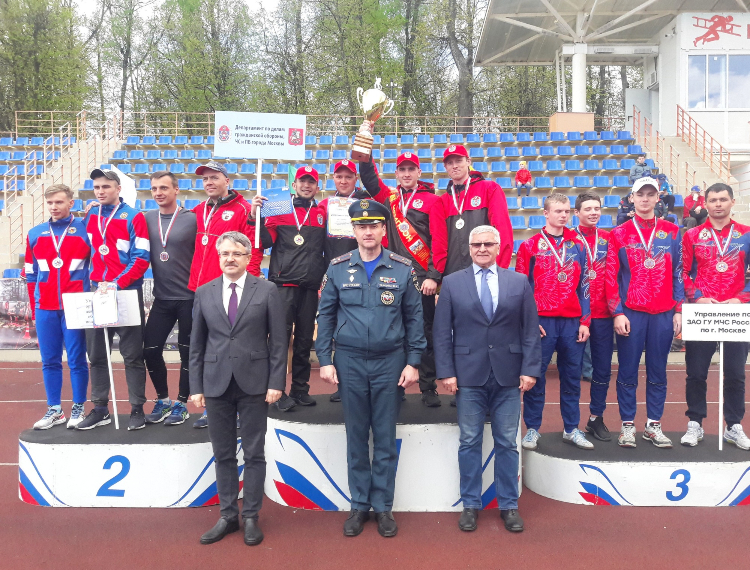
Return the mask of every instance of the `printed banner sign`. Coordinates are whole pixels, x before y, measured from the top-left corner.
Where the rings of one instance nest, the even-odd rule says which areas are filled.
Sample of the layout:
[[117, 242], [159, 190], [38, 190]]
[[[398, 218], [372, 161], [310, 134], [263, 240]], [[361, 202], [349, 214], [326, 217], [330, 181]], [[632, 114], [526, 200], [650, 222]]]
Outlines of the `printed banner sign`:
[[683, 340], [698, 341], [750, 342], [750, 304], [688, 304], [683, 304], [682, 321], [683, 326], [682, 335]]
[[215, 131], [214, 156], [230, 158], [263, 159], [271, 159], [285, 161], [302, 162], [305, 158], [306, 115], [279, 114], [218, 111], [215, 114]]

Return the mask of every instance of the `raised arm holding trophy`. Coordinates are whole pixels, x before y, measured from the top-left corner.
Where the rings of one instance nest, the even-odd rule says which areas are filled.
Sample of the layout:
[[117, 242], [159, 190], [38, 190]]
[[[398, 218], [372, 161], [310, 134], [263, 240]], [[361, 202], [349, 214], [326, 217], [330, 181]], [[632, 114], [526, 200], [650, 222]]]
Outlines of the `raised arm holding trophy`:
[[372, 152], [373, 142], [372, 127], [377, 120], [382, 116], [388, 114], [393, 108], [394, 104], [381, 89], [381, 79], [377, 77], [374, 87], [365, 91], [361, 87], [357, 89], [357, 97], [360, 108], [364, 111], [365, 117], [365, 121], [356, 135], [352, 146], [351, 159], [360, 163], [369, 162]]

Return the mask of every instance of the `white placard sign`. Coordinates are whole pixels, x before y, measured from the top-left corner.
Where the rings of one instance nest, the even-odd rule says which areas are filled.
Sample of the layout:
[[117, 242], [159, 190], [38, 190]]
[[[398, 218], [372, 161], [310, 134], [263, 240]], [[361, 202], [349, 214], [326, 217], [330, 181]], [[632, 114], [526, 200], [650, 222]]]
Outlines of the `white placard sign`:
[[[66, 293], [62, 295], [67, 328], [74, 329], [101, 328], [94, 325], [93, 312], [93, 301], [94, 291], [85, 293]], [[118, 318], [116, 326], [136, 326], [141, 324], [137, 290], [127, 290], [125, 291], [117, 291], [117, 304]]]
[[215, 129], [214, 156], [232, 158], [261, 159], [270, 159], [299, 162], [304, 161], [305, 153], [306, 115], [216, 111], [215, 116]]
[[683, 326], [682, 335], [683, 340], [698, 341], [750, 342], [750, 304], [690, 304], [684, 303], [682, 309], [682, 322]]

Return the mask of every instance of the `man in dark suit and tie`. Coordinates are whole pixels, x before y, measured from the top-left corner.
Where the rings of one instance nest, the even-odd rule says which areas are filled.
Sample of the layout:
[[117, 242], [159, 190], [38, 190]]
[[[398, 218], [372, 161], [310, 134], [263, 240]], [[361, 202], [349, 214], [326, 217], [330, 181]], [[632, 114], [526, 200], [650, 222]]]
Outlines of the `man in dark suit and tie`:
[[190, 388], [193, 403], [199, 407], [205, 406], [210, 420], [208, 427], [214, 455], [221, 517], [215, 526], [201, 537], [201, 544], [210, 544], [239, 529], [238, 508], [239, 479], [237, 465], [237, 414], [244, 458], [244, 496], [242, 514], [245, 526], [244, 539], [248, 546], [258, 545], [264, 538], [257, 520], [262, 501], [266, 467], [264, 452], [268, 405], [278, 400], [285, 388], [287, 345], [284, 311], [276, 286], [246, 272], [252, 250], [250, 241], [243, 233], [228, 231], [219, 237], [216, 243], [223, 275], [198, 288], [195, 295], [190, 352]]
[[447, 391], [456, 395], [460, 439], [458, 455], [460, 478], [460, 493], [464, 508], [459, 520], [459, 529], [466, 531], [476, 530], [478, 513], [482, 506], [482, 445], [485, 416], [490, 413], [495, 453], [494, 466], [496, 495], [501, 516], [508, 531], [521, 532], [525, 526], [518, 512], [518, 480], [519, 456], [517, 437], [520, 416], [521, 394], [532, 387], [541, 373], [541, 346], [536, 305], [530, 285], [524, 276], [496, 266], [500, 243], [499, 232], [493, 226], [478, 226], [471, 231], [469, 241], [472, 266], [444, 278], [437, 306], [433, 331], [437, 373]]

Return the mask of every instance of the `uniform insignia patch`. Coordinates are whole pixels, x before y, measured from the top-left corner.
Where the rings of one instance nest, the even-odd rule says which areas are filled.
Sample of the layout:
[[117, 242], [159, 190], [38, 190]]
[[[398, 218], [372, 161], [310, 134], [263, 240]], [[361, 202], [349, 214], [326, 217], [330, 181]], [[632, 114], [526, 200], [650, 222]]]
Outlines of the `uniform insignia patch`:
[[319, 226], [323, 224], [323, 216], [322, 214], [318, 214], [317, 218]]
[[740, 237], [740, 233], [736, 230], [735, 229], [732, 233], [732, 237], [735, 239]]
[[350, 275], [350, 282], [353, 282], [354, 280], [354, 275], [352, 275], [354, 274]]
[[606, 245], [607, 243], [605, 239], [601, 238], [599, 238], [598, 243], [600, 245]]
[[413, 267], [412, 266], [411, 271], [412, 280], [416, 290], [421, 293], [420, 287], [418, 281], [418, 277]]
[[381, 294], [381, 302], [386, 305], [390, 305], [395, 301], [395, 297], [393, 293], [390, 291], [383, 291]]
[[540, 240], [538, 243], [538, 247], [539, 251], [545, 251], [547, 250], [549, 246], [547, 245], [546, 241]]
[[448, 151], [450, 152], [454, 152], [456, 150], [456, 146], [455, 145], [451, 145], [450, 147], [449, 145]]
[[321, 293], [324, 289], [328, 281], [328, 276], [329, 275], [325, 274], [322, 281], [320, 288]]
[[662, 230], [657, 233], [657, 238], [660, 239], [664, 239], [667, 237], [667, 233]]
[[418, 208], [417, 209], [421, 208], [424, 204], [424, 202], [420, 199], [416, 199], [418, 200], [414, 200], [413, 204], [414, 208]]
[[477, 207], [481, 204], [481, 197], [477, 196], [476, 196], [471, 199], [471, 206], [476, 208]]
[[338, 257], [333, 259], [331, 262], [332, 265], [335, 265], [347, 260], [351, 258], [351, 252], [342, 255]]
[[700, 233], [699, 235], [699, 239], [702, 240], [706, 240], [710, 238], [710, 234], [708, 230], [707, 229], [703, 229]]
[[390, 257], [390, 258], [394, 260], [402, 263], [408, 266], [411, 266], [411, 261], [397, 254], [391, 252]]
[[573, 247], [575, 246], [575, 242], [572, 240], [568, 240], [567, 245], [567, 247]]
[[396, 278], [390, 277], [380, 277], [379, 280], [384, 283], [395, 283], [397, 282]]
[[70, 227], [68, 230], [68, 234], [75, 234], [77, 230], [76, 229], [75, 227]]
[[228, 221], [233, 217], [234, 213], [233, 211], [229, 210], [222, 212], [222, 220], [224, 221]]
[[367, 210], [369, 207], [369, 201], [367, 200], [361, 200], [360, 203], [360, 208], [363, 210]]
[[342, 288], [345, 289], [361, 288], [363, 286], [359, 283], [346, 283], [342, 285]]
[[126, 219], [128, 216], [127, 212], [123, 212], [119, 215], [120, 219]]
[[352, 273], [353, 274], [357, 272], [357, 269], [348, 269], [347, 271], [348, 273]]

